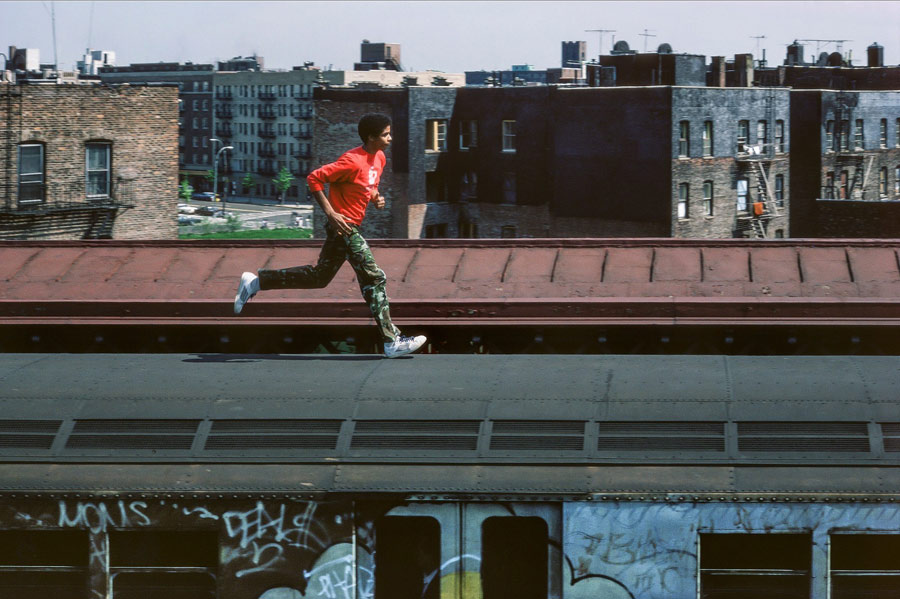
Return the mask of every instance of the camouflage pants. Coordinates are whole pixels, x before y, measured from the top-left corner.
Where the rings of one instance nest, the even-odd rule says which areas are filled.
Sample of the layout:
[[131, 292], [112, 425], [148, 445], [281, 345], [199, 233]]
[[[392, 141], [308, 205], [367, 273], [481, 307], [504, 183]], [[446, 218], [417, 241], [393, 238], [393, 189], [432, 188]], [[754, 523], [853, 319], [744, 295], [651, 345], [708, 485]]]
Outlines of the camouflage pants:
[[386, 278], [385, 273], [377, 266], [368, 244], [360, 234], [356, 226], [351, 225], [352, 231], [349, 235], [339, 235], [327, 224], [325, 241], [316, 264], [279, 269], [260, 269], [258, 273], [261, 290], [276, 289], [316, 289], [326, 287], [337, 273], [345, 260], [350, 263], [355, 273], [363, 297], [370, 309], [378, 327], [383, 342], [392, 342], [401, 333], [392, 323], [389, 310], [389, 299], [385, 292]]

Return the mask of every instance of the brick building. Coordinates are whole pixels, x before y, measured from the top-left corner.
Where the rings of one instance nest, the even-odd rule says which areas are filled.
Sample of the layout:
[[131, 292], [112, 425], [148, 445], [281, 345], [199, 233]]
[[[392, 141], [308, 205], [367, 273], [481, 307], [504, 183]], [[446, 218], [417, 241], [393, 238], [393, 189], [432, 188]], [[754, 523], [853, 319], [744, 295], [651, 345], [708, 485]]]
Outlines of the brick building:
[[156, 63], [138, 63], [126, 66], [104, 67], [99, 69], [100, 80], [105, 83], [175, 83], [179, 90], [179, 133], [177, 143], [179, 158], [179, 181], [186, 179], [196, 191], [212, 190], [206, 175], [212, 168], [212, 158], [214, 150], [209, 140], [213, 137], [213, 99], [212, 88], [213, 64], [204, 64], [160, 62]]
[[[792, 195], [804, 201], [795, 203], [791, 218], [791, 228], [796, 236], [850, 236], [895, 237], [900, 235], [900, 91], [859, 91], [793, 90], [791, 94], [791, 123], [795, 144], [791, 161], [792, 181]], [[881, 208], [870, 207], [871, 203], [884, 204]]]
[[378, 108], [394, 117], [394, 140], [385, 181], [393, 195], [393, 211], [371, 215], [380, 221], [368, 234], [383, 237], [621, 237], [638, 236], [712, 238], [741, 236], [788, 237], [790, 133], [788, 90], [687, 87], [636, 87], [590, 88], [541, 86], [513, 87], [377, 90], [330, 89], [316, 92], [317, 127], [316, 154], [327, 161], [357, 142], [354, 123], [366, 110]]
[[178, 87], [166, 85], [63, 85], [26, 82], [19, 85], [0, 83], [0, 164], [3, 170], [0, 198], [0, 239], [73, 239], [96, 238], [133, 239], [177, 239], [176, 209], [178, 113]]

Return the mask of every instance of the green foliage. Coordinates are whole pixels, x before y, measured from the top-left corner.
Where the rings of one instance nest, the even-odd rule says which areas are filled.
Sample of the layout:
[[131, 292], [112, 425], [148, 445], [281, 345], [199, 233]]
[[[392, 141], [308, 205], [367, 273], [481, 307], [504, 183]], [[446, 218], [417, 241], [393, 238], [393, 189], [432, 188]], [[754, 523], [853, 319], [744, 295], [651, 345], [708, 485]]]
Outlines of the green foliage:
[[281, 167], [280, 171], [272, 181], [279, 192], [283, 194], [285, 192], [289, 189], [291, 183], [295, 178], [291, 172], [285, 167]]
[[187, 179], [183, 179], [179, 188], [179, 198], [184, 201], [189, 203], [191, 199], [193, 192], [193, 188], [190, 184]]
[[212, 184], [214, 181], [215, 177], [215, 173], [213, 169], [209, 169], [204, 175], [205, 178]]
[[250, 189], [256, 185], [256, 180], [252, 173], [247, 172], [241, 181], [242, 190], [245, 193]]

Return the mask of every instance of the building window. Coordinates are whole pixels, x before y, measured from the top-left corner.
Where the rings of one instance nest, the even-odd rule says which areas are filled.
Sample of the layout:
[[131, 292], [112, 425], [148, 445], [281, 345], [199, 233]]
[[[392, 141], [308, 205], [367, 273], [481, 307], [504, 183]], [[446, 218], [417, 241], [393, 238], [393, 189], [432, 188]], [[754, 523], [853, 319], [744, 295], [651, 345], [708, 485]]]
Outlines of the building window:
[[747, 146], [749, 142], [749, 120], [742, 120], [738, 123], [737, 146], [737, 153], [745, 153], [747, 150]]
[[438, 172], [426, 172], [426, 202], [431, 203], [440, 203], [447, 201], [447, 187], [446, 182], [442, 174]]
[[109, 566], [113, 597], [189, 597], [201, 599], [214, 599], [216, 595], [216, 573], [218, 566], [218, 540], [216, 532], [198, 531], [160, 531], [117, 530], [109, 532]]
[[842, 151], [849, 151], [849, 120], [841, 120], [840, 139], [840, 145], [839, 149]]
[[441, 152], [446, 151], [447, 147], [446, 137], [447, 123], [447, 119], [430, 119], [426, 121], [426, 151], [437, 151]]
[[515, 173], [510, 173], [508, 172], [503, 174], [502, 187], [502, 193], [503, 203], [508, 204], [516, 204], [516, 177]]
[[894, 188], [895, 192], [895, 195], [900, 196], [900, 164], [895, 169], [895, 184]]
[[880, 119], [880, 148], [887, 148], [888, 142], [887, 119]]
[[679, 157], [688, 157], [690, 154], [690, 121], [681, 121], [679, 124]]
[[107, 143], [92, 143], [86, 145], [86, 189], [88, 198], [105, 198], [110, 196], [110, 165], [111, 145]]
[[900, 147], [900, 118], [898, 118], [897, 120], [896, 118], [895, 129], [895, 137], [896, 135], [895, 145], [896, 147]]
[[375, 527], [375, 535], [377, 539], [377, 550], [375, 554], [375, 580], [374, 599], [440, 599], [440, 541], [441, 533], [439, 521], [431, 517], [411, 516], [388, 516], [377, 520]]
[[812, 559], [812, 537], [806, 534], [706, 534], [700, 533], [700, 597], [716, 598], [737, 597], [773, 597], [792, 598], [809, 597], [811, 580], [810, 573]]
[[847, 170], [843, 170], [840, 174], [840, 178], [839, 199], [848, 199], [848, 194], [849, 174]]
[[502, 150], [505, 152], [516, 152], [516, 120], [504, 120], [502, 123]]
[[784, 120], [776, 120], [775, 141], [775, 151], [778, 153], [785, 153], [784, 132]]
[[460, 184], [461, 198], [470, 199], [477, 197], [477, 173], [474, 171], [467, 171], [462, 176]]
[[831, 534], [829, 548], [830, 579], [831, 583], [831, 599], [858, 599], [870, 597], [900, 597], [900, 559], [900, 534]]
[[192, 102], [192, 110], [197, 111], [198, 109], [198, 105], [199, 101], [195, 99]]
[[825, 148], [826, 152], [831, 152], [835, 150], [834, 143], [835, 143], [834, 136], [834, 130], [835, 120], [828, 120], [826, 124], [826, 137]]
[[485, 519], [482, 525], [482, 550], [481, 579], [484, 599], [496, 599], [513, 597], [523, 599], [547, 598], [548, 594], [548, 557], [549, 537], [547, 524], [543, 519], [535, 517], [509, 517], [495, 516]]
[[783, 239], [784, 237], [784, 230], [782, 229], [776, 229], [775, 231], [774, 238], [779, 239]]
[[880, 197], [885, 198], [888, 194], [888, 171], [887, 167], [881, 167], [879, 173], [879, 191]]
[[202, 118], [202, 129], [209, 129], [208, 118]]
[[784, 175], [779, 174], [775, 176], [775, 188], [774, 192], [776, 205], [778, 207], [784, 207]]
[[857, 119], [855, 123], [855, 134], [854, 147], [856, 150], [860, 150], [864, 149], [864, 121], [861, 119]]
[[757, 126], [757, 145], [760, 147], [761, 151], [765, 151], [765, 147], [768, 142], [768, 122], [764, 120], [759, 120]]
[[208, 140], [205, 136], [201, 138], [202, 142], [202, 147], [204, 148], [208, 148]]
[[683, 219], [689, 218], [689, 183], [681, 183], [679, 186], [679, 195], [677, 207], [677, 217]]
[[835, 183], [835, 174], [832, 170], [826, 173], [824, 195], [824, 199], [835, 199], [835, 193], [834, 189]]
[[45, 186], [44, 173], [45, 161], [43, 144], [20, 144], [19, 148], [18, 165], [18, 204], [30, 204], [43, 202], [45, 198]]
[[713, 197], [713, 181], [705, 181], [703, 184], [703, 190], [704, 210], [706, 216], [713, 216], [714, 212]]
[[705, 121], [702, 137], [703, 149], [703, 156], [713, 156], [713, 121]]
[[745, 213], [748, 209], [748, 204], [749, 182], [746, 178], [737, 179], [737, 210]]
[[35, 599], [39, 597], [53, 597], [64, 598], [85, 596], [88, 583], [88, 568], [90, 544], [88, 532], [80, 530], [6, 530], [0, 532], [0, 597], [14, 597], [24, 599]]
[[465, 120], [460, 122], [460, 140], [459, 144], [461, 150], [465, 150], [477, 147], [477, 120]]

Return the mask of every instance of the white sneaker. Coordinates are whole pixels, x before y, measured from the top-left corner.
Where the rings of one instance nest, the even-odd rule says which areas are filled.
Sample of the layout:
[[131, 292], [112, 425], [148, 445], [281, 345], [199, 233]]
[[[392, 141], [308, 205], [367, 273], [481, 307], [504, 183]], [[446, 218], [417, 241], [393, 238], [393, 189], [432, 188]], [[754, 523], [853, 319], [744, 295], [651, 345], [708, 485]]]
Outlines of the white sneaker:
[[393, 342], [384, 344], [384, 355], [388, 358], [392, 358], [412, 353], [419, 349], [427, 340], [426, 336], [421, 335], [413, 337], [398, 336]]
[[234, 313], [239, 315], [244, 305], [260, 291], [259, 277], [249, 272], [243, 272], [234, 302]]

